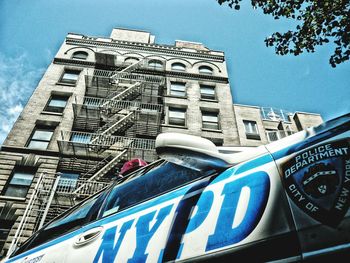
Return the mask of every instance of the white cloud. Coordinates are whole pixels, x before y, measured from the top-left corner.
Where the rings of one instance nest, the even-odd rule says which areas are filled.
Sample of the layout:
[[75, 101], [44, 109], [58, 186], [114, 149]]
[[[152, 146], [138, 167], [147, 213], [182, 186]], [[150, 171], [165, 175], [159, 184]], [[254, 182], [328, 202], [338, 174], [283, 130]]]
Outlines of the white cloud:
[[20, 104], [16, 105], [15, 106], [8, 109], [7, 111], [10, 116], [18, 116], [19, 113], [23, 110], [23, 106]]
[[14, 58], [12, 57], [6, 57], [4, 54], [0, 53], [0, 145], [2, 144], [13, 124], [15, 122], [36, 86], [43, 72], [43, 69], [34, 68], [27, 56], [23, 54]]

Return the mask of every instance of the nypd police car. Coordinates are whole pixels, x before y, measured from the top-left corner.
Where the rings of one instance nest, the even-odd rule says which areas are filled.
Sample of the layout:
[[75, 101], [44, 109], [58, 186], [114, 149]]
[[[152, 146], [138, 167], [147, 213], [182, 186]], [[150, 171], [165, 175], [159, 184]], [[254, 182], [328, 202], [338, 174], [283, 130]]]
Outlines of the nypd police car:
[[43, 227], [7, 258], [7, 262], [174, 262], [201, 261], [222, 262], [284, 262], [307, 261], [319, 262], [335, 258], [339, 261], [349, 262], [350, 246], [350, 214], [348, 210], [350, 202], [350, 113], [317, 127], [308, 129], [268, 145], [234, 154], [221, 154], [209, 140], [188, 135], [177, 135], [169, 133], [159, 135], [156, 141], [157, 152], [161, 159], [133, 172], [127, 177], [82, 202]]

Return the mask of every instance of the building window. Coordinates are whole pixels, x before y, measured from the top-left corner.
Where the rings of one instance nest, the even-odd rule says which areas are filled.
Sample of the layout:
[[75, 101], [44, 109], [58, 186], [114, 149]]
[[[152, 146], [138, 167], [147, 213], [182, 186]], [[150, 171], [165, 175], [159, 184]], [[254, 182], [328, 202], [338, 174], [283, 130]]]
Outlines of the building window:
[[61, 113], [63, 112], [66, 106], [68, 100], [68, 96], [52, 95], [48, 103], [44, 109], [44, 111]]
[[34, 177], [34, 173], [15, 171], [12, 176], [11, 180], [5, 188], [3, 192], [3, 195], [7, 196], [25, 198], [29, 190], [29, 189]]
[[133, 64], [138, 62], [140, 60], [138, 58], [134, 57], [129, 57], [125, 59], [124, 62], [128, 64]]
[[61, 191], [68, 192], [70, 192], [76, 188], [80, 174], [76, 173], [64, 172], [60, 172], [60, 179], [58, 183], [57, 189]]
[[186, 109], [182, 108], [169, 107], [169, 124], [173, 125], [184, 126], [186, 125]]
[[52, 137], [53, 133], [54, 130], [52, 128], [44, 127], [36, 127], [29, 142], [27, 146], [28, 148], [35, 149], [46, 150]]
[[77, 81], [80, 73], [80, 70], [76, 70], [66, 69], [65, 70], [60, 80], [60, 83], [71, 84], [76, 84]]
[[202, 111], [202, 127], [205, 129], [213, 129], [218, 130], [219, 128], [218, 116], [218, 112], [216, 112]]
[[177, 71], [184, 71], [186, 70], [186, 66], [182, 63], [176, 62], [178, 63], [174, 63], [171, 65], [171, 69]]
[[246, 136], [247, 139], [251, 139], [260, 140], [260, 136], [258, 131], [257, 124], [255, 121], [250, 121], [244, 120], [243, 122], [244, 124]]
[[16, 213], [17, 209], [17, 206], [12, 201], [8, 201], [1, 205], [0, 206], [0, 252], [0, 258], [1, 258], [5, 255], [5, 251], [3, 249], [10, 232], [18, 217], [18, 213]]
[[[223, 142], [224, 142], [222, 138], [205, 138], [211, 141], [217, 146], [223, 146]], [[222, 150], [223, 149], [219, 149], [218, 148], [219, 152], [224, 153], [226, 152], [227, 154], [227, 152]], [[233, 152], [229, 152], [230, 153], [235, 153]]]
[[214, 100], [216, 99], [215, 92], [215, 87], [213, 86], [208, 85], [200, 84], [200, 87], [201, 99], [205, 99]]
[[272, 129], [267, 129], [266, 132], [268, 139], [269, 142], [276, 141], [280, 139], [280, 134], [278, 130]]
[[163, 63], [159, 60], [150, 60], [148, 64], [149, 66], [150, 67], [156, 69], [162, 69], [163, 67]]
[[211, 67], [207, 66], [200, 66], [199, 69], [199, 73], [204, 74], [213, 74], [213, 69]]
[[170, 95], [182, 97], [184, 97], [186, 96], [186, 92], [185, 83], [179, 82], [171, 82], [170, 85]]
[[286, 129], [286, 135], [289, 136], [293, 134], [294, 133], [291, 128], [290, 125], [286, 125], [285, 131]]
[[74, 51], [72, 58], [75, 59], [86, 60], [88, 56], [88, 53], [84, 51], [76, 51], [75, 53]]
[[70, 142], [82, 143], [86, 144], [90, 142], [91, 140], [92, 135], [88, 133], [85, 133], [76, 132], [72, 133]]
[[88, 97], [84, 97], [83, 105], [89, 106], [92, 107], [97, 107], [101, 106], [102, 103], [103, 105], [104, 100], [99, 99], [101, 98]]

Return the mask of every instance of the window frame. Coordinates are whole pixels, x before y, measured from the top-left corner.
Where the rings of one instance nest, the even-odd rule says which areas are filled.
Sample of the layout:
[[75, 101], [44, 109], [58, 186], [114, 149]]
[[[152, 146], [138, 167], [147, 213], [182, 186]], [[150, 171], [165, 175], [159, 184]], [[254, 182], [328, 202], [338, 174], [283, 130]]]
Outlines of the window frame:
[[[52, 139], [55, 129], [55, 127], [45, 126], [40, 125], [36, 125], [33, 130], [29, 139], [26, 145], [26, 148], [37, 150], [47, 150]], [[51, 134], [50, 139], [41, 139], [33, 138], [35, 135], [37, 131], [51, 132]], [[46, 148], [42, 148], [30, 147], [31, 142], [41, 142], [45, 143], [47, 142]]]
[[[71, 58], [73, 59], [82, 60], [87, 60], [88, 56], [89, 56], [88, 52], [79, 50], [80, 51], [76, 51], [73, 53]], [[83, 54], [85, 56], [79, 56]]]
[[[215, 85], [199, 84], [200, 90], [200, 96], [201, 100], [217, 100], [216, 92], [216, 88]], [[212, 94], [205, 96], [202, 95], [208, 94], [210, 93], [203, 93], [202, 90], [204, 88], [209, 88], [213, 90], [213, 94], [214, 95], [210, 96]]]
[[[187, 121], [187, 108], [183, 108], [174, 106], [169, 106], [168, 109], [168, 124], [171, 125], [182, 127], [186, 127]], [[184, 118], [177, 117], [173, 117], [171, 116], [171, 112], [176, 112], [183, 112], [184, 116]], [[183, 124], [182, 123], [182, 121], [179, 121], [183, 119]], [[181, 124], [179, 124], [180, 122]], [[175, 108], [175, 111], [174, 110]]]
[[87, 144], [91, 142], [93, 134], [84, 132], [73, 132], [70, 137], [69, 141], [73, 143], [78, 143]]
[[201, 74], [209, 75], [213, 75], [214, 71], [215, 70], [211, 67], [206, 65], [202, 65], [198, 67], [198, 72]]
[[140, 58], [136, 57], [127, 57], [124, 59], [124, 63], [130, 65], [132, 65], [139, 62], [140, 60]]
[[[219, 130], [221, 129], [220, 124], [219, 111], [215, 111], [201, 110], [202, 120], [202, 129]], [[217, 121], [204, 120], [205, 115], [207, 117], [216, 117]], [[210, 125], [216, 126], [216, 128], [214, 127], [210, 127]], [[205, 127], [205, 125], [208, 125], [208, 127]]]
[[[55, 94], [51, 94], [51, 95], [43, 111], [48, 112], [59, 113], [63, 113], [67, 105], [69, 98], [69, 96]], [[56, 106], [51, 106], [50, 104], [52, 101], [53, 100], [57, 99], [55, 100], [63, 99], [61, 100], [62, 102], [64, 98], [65, 99], [65, 103], [64, 107]]]
[[[76, 189], [80, 175], [79, 173], [76, 173], [68, 171], [62, 171], [58, 172], [60, 175], [60, 179], [58, 182], [57, 189], [66, 189], [68, 188], [70, 190]], [[71, 178], [69, 177], [73, 175], [77, 177], [75, 178]]]
[[[19, 166], [21, 167], [16, 167], [12, 170], [11, 174], [8, 178], [8, 179], [1, 192], [1, 196], [4, 196], [18, 198], [22, 198], [26, 199], [27, 196], [35, 177], [36, 171], [36, 169], [28, 167], [23, 167]], [[28, 185], [20, 184], [15, 184], [10, 182], [15, 178], [16, 174], [27, 174], [32, 175], [32, 177], [29, 184]], [[11, 185], [18, 186], [16, 187], [22, 186], [22, 188], [26, 189], [26, 193], [22, 196], [18, 196], [10, 195], [6, 194], [6, 193]]]
[[[79, 79], [80, 74], [82, 70], [81, 69], [77, 69], [65, 68], [62, 73], [58, 83], [61, 84], [72, 86], [75, 86], [77, 83]], [[65, 79], [65, 74], [67, 74], [76, 75], [76, 79]]]
[[[243, 120], [244, 127], [246, 136], [247, 139], [260, 140], [260, 135], [257, 123], [256, 121], [248, 120]], [[248, 126], [248, 130], [247, 128]]]
[[[148, 67], [152, 69], [163, 69], [164, 65], [164, 63], [160, 60], [156, 59], [152, 59], [148, 61]], [[154, 65], [151, 65], [152, 64]]]
[[[170, 81], [170, 85], [169, 94], [171, 96], [177, 97], [184, 98], [187, 96], [186, 87], [186, 83], [184, 82], [174, 81]], [[183, 87], [183, 91], [179, 89], [177, 90], [175, 89], [180, 87]], [[176, 94], [177, 93], [179, 94]]]
[[171, 70], [183, 72], [186, 71], [186, 65], [183, 63], [179, 62], [175, 62], [171, 64]]

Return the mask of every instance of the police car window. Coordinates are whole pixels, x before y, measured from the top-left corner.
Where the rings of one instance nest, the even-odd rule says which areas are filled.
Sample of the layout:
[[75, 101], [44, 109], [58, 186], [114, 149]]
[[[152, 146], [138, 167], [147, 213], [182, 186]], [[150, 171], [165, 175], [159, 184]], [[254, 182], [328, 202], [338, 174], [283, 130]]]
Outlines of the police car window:
[[181, 186], [189, 182], [205, 176], [205, 175], [198, 171], [187, 168], [168, 162], [161, 162], [155, 167], [151, 167], [147, 168], [142, 175], [125, 182], [123, 184], [114, 186], [107, 200], [107, 203], [102, 216], [107, 216], [136, 204], [154, 197]]
[[57, 220], [56, 220], [47, 226], [46, 225], [45, 230], [56, 228], [62, 225], [71, 224], [69, 223], [74, 223], [74, 225], [77, 225], [77, 221], [78, 222], [84, 219], [88, 216], [89, 210], [90, 212], [92, 207], [95, 203], [97, 199], [91, 199], [93, 200], [88, 200], [81, 205], [78, 210], [73, 211], [69, 214], [64, 217]]
[[60, 216], [55, 220], [44, 227], [43, 229], [36, 233], [34, 237], [22, 247], [16, 251], [15, 255], [22, 253], [25, 251], [38, 246], [48, 241], [56, 238], [79, 228], [83, 225], [95, 219], [96, 219], [101, 203], [103, 200], [103, 193], [96, 195], [80, 204], [75, 208], [67, 212]]

